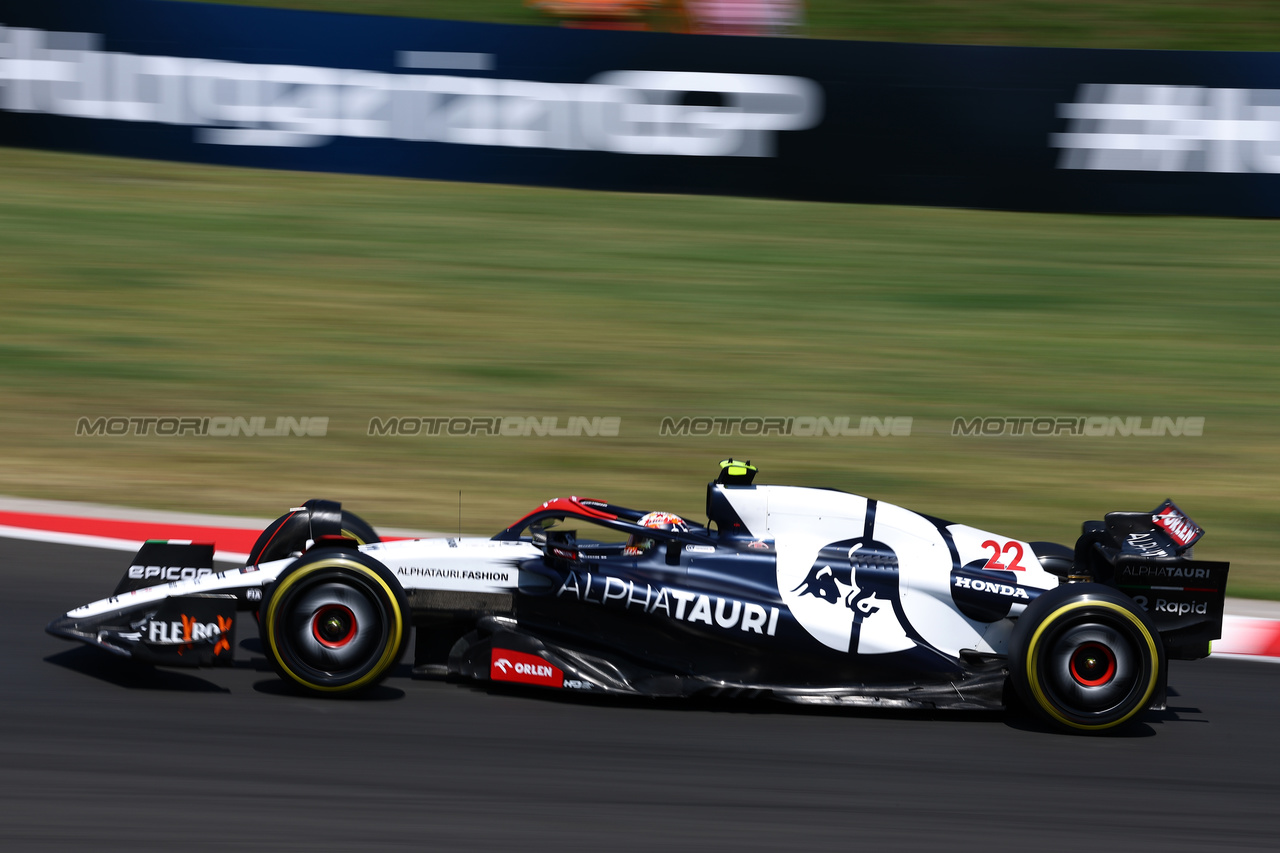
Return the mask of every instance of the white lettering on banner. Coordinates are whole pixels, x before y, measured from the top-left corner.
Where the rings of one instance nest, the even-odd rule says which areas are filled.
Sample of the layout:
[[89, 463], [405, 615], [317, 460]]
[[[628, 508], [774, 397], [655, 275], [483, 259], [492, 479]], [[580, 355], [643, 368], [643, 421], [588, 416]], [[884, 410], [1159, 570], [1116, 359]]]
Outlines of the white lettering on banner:
[[1131, 548], [1141, 552], [1147, 556], [1170, 556], [1151, 533], [1130, 533], [1127, 537], [1125, 544]]
[[402, 566], [395, 569], [396, 574], [408, 577], [421, 577], [426, 578], [489, 581], [504, 583], [514, 583], [514, 578], [511, 571], [505, 569], [485, 570], [459, 569], [446, 569], [430, 567]]
[[1157, 599], [1155, 610], [1159, 612], [1163, 612], [1181, 616], [1190, 614], [1203, 615], [1207, 613], [1207, 602], [1170, 602], [1164, 599]]
[[[734, 599], [707, 595], [663, 586], [655, 588], [646, 583], [642, 588], [634, 582], [610, 576], [601, 576], [585, 573], [580, 580], [576, 572], [569, 572], [556, 594], [557, 599], [569, 593], [579, 602], [607, 605], [612, 601], [618, 602], [624, 610], [636, 605], [649, 615], [661, 611], [669, 618], [728, 629], [737, 628], [742, 631], [771, 636], [776, 634], [780, 609]], [[598, 597], [591, 598], [593, 589]], [[674, 599], [674, 612], [671, 604]]]
[[203, 577], [213, 574], [212, 568], [151, 566], [134, 565], [129, 567], [127, 575], [131, 580], [147, 580], [156, 579], [157, 583], [167, 581], [189, 580]]
[[[195, 126], [197, 142], [238, 146], [318, 146], [343, 136], [471, 145], [601, 151], [641, 155], [773, 157], [777, 132], [811, 129], [822, 119], [823, 92], [814, 80], [791, 76], [673, 71], [623, 70], [605, 72], [582, 84], [283, 65], [262, 65], [193, 58], [107, 53], [96, 49], [97, 36], [0, 27], [0, 109], [87, 118]], [[689, 93], [709, 93], [717, 105], [684, 104]]]
[[553, 676], [553, 668], [548, 665], [534, 665], [523, 663], [517, 663], [513, 665], [516, 673], [548, 678]]
[[1148, 580], [1152, 579], [1167, 580], [1171, 579], [1194, 580], [1200, 580], [1209, 579], [1211, 574], [1208, 569], [1197, 567], [1154, 565], [1139, 564], [1126, 566], [1123, 570], [1126, 579]]
[[1068, 119], [1067, 132], [1051, 134], [1050, 145], [1063, 150], [1057, 167], [1064, 169], [1247, 173], [1280, 173], [1280, 89], [1251, 89], [1125, 84], [1090, 84], [1080, 86], [1075, 103], [1059, 104], [1058, 116]]
[[1005, 597], [1029, 600], [1029, 596], [1025, 590], [1019, 587], [987, 580], [964, 577], [957, 577], [954, 581], [955, 587], [996, 594]]
[[1196, 539], [1199, 530], [1190, 520], [1170, 507], [1162, 512], [1152, 516], [1152, 521], [1162, 527], [1180, 546], [1186, 546]]

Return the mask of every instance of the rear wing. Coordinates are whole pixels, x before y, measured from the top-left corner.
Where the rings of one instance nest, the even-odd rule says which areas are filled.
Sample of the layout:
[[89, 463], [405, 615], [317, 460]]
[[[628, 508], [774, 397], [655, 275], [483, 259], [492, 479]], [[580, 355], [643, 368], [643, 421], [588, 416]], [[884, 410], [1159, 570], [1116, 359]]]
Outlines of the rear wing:
[[1192, 547], [1205, 532], [1171, 501], [1167, 500], [1149, 513], [1116, 512], [1107, 514], [1104, 522], [1086, 521], [1076, 546], [1075, 573], [1088, 575], [1129, 595], [1153, 619], [1171, 659], [1196, 659], [1208, 656], [1211, 642], [1221, 636], [1229, 563], [1192, 559]]

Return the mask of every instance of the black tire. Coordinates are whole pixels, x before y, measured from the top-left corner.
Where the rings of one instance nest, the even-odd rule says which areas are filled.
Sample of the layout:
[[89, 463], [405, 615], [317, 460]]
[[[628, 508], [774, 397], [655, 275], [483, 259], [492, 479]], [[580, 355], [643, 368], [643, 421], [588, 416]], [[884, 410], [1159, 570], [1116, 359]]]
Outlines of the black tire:
[[1020, 615], [1010, 641], [1010, 677], [1017, 694], [1030, 709], [1055, 726], [1072, 731], [1095, 732], [1117, 728], [1136, 719], [1162, 693], [1167, 667], [1163, 643], [1150, 619], [1125, 595], [1097, 583], [1065, 584], [1042, 594]]
[[293, 510], [275, 520], [260, 534], [249, 555], [248, 565], [270, 562], [304, 551], [307, 541], [323, 534], [340, 535], [352, 540], [358, 545], [381, 542], [374, 528], [355, 514], [342, 509], [339, 503], [319, 500], [308, 500], [300, 510]]
[[291, 565], [276, 579], [260, 609], [263, 651], [282, 678], [314, 692], [328, 694], [359, 691], [377, 684], [402, 657], [410, 632], [408, 603], [400, 584], [385, 566], [361, 552], [335, 548], [315, 549]]

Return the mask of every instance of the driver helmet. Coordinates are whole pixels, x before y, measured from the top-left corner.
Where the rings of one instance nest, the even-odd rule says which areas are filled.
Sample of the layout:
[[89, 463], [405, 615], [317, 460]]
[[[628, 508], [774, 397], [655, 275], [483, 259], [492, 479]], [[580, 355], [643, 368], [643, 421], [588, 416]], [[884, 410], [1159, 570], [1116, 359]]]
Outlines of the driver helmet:
[[[644, 515], [637, 523], [644, 528], [680, 532], [685, 532], [689, 530], [688, 524], [681, 518], [673, 513], [657, 511]], [[623, 551], [625, 555], [636, 556], [640, 555], [654, 547], [654, 539], [632, 534], [628, 539]]]

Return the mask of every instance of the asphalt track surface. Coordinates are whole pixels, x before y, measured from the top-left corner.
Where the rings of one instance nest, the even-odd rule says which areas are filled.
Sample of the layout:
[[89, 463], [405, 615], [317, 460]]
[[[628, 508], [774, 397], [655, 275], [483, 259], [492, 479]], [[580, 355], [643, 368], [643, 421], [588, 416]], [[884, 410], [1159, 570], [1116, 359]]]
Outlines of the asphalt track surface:
[[314, 699], [293, 694], [270, 671], [250, 631], [240, 631], [237, 666], [213, 670], [150, 670], [44, 634], [43, 625], [66, 610], [109, 593], [129, 559], [120, 552], [0, 539], [0, 576], [9, 601], [0, 628], [4, 678], [0, 735], [0, 848], [7, 851], [448, 850], [1002, 850], [1275, 850], [1280, 844], [1280, 666], [1218, 659], [1172, 664], [1170, 705], [1121, 736], [1087, 737], [1050, 733], [1023, 716], [998, 714], [817, 712], [771, 704], [618, 703], [410, 679], [407, 662], [372, 697], [356, 700]]

